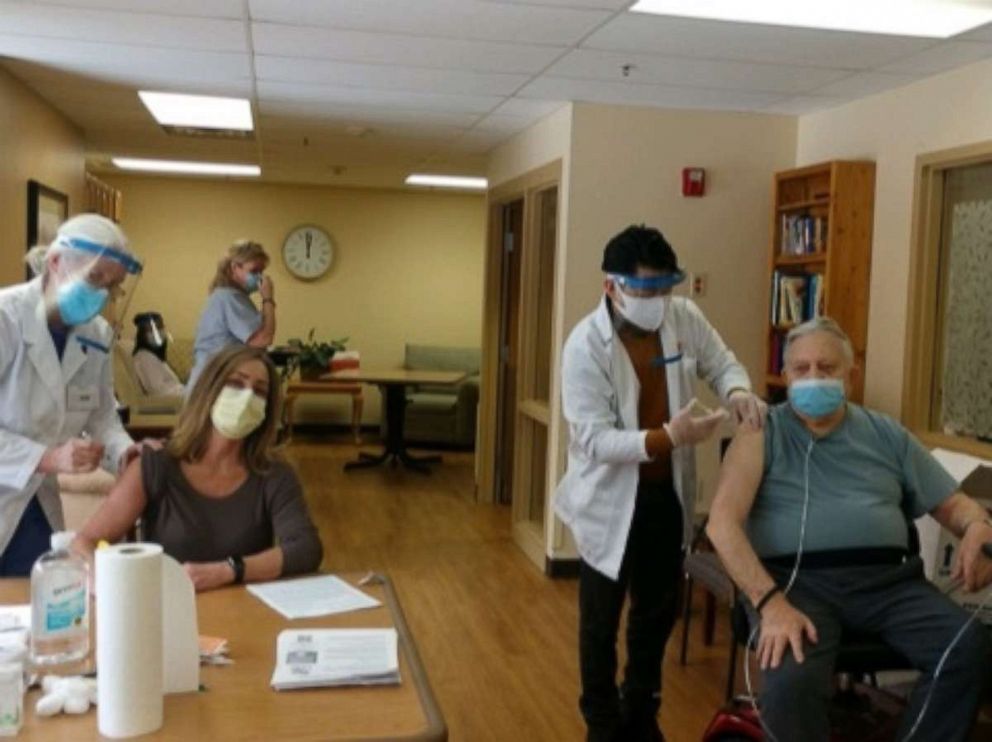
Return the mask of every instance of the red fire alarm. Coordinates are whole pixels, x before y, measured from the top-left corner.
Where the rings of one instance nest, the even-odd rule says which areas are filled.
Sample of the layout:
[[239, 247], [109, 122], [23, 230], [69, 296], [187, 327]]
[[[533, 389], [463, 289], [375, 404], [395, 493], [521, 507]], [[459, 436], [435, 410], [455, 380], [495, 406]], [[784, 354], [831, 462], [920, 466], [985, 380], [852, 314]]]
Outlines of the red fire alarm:
[[687, 167], [682, 169], [682, 195], [686, 197], [700, 197], [704, 195], [705, 173], [704, 168], [696, 167]]

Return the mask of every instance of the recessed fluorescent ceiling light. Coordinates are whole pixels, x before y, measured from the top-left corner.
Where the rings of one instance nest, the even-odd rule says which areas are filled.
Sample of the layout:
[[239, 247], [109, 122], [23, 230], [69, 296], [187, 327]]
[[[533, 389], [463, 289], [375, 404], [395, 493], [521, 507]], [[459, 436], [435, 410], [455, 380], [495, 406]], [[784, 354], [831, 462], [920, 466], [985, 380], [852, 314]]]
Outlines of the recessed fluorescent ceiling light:
[[829, 0], [822, 2], [787, 0], [640, 0], [629, 9], [636, 12], [735, 22], [756, 23], [833, 30], [912, 36], [947, 38], [992, 21], [992, 0], [900, 0], [896, 3], [891, 0]]
[[250, 103], [246, 99], [191, 95], [144, 91], [139, 91], [139, 96], [158, 123], [164, 125], [247, 131], [253, 131], [253, 124]]
[[261, 171], [259, 165], [194, 162], [115, 157], [111, 160], [116, 167], [126, 170], [135, 170], [151, 172], [212, 175], [259, 176]]
[[455, 188], [474, 189], [485, 190], [489, 184], [486, 178], [474, 177], [421, 174], [410, 174], [405, 181], [407, 185], [416, 185]]

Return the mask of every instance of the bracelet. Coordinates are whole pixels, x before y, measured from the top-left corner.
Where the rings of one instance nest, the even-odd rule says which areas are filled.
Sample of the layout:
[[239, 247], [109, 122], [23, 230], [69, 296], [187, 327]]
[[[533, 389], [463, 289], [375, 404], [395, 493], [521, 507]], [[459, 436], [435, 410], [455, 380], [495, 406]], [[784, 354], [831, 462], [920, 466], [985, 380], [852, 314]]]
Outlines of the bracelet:
[[776, 584], [765, 593], [759, 600], [755, 606], [755, 610], [759, 615], [765, 606], [775, 594], [781, 592], [781, 588]]
[[226, 561], [232, 569], [234, 573], [234, 584], [240, 584], [244, 582], [245, 570], [245, 566], [242, 557], [238, 556], [229, 556]]

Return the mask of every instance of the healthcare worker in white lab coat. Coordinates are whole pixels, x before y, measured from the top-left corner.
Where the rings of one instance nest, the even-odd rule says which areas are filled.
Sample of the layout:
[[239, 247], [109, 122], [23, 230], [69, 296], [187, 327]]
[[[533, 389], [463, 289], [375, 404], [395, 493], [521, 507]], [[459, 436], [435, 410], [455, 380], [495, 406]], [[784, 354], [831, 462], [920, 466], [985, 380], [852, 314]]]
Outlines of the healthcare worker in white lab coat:
[[[658, 229], [633, 225], [610, 240], [603, 254], [604, 294], [597, 308], [578, 323], [565, 344], [562, 361], [562, 399], [570, 436], [567, 470], [557, 489], [556, 511], [573, 532], [581, 558], [579, 592], [580, 707], [587, 724], [589, 742], [654, 742], [665, 739], [658, 725], [663, 651], [675, 620], [677, 588], [684, 552], [692, 526], [696, 488], [694, 447], [714, 435], [728, 410], [700, 411], [693, 401], [696, 377], [704, 379], [736, 420], [760, 428], [767, 406], [752, 393], [748, 374], [691, 299], [671, 296], [672, 288], [686, 278], [670, 245]], [[627, 623], [627, 665], [621, 688], [616, 685], [616, 643], [621, 610], [629, 592], [630, 602]]]
[[63, 223], [45, 255], [43, 272], [31, 281], [0, 289], [0, 576], [27, 576], [37, 556], [49, 549], [50, 534], [64, 526], [56, 474], [89, 472], [100, 466], [114, 473], [139, 450], [118, 420], [113, 386], [111, 349], [115, 331], [99, 314], [112, 298], [117, 316], [122, 318], [142, 266], [129, 249], [125, 235], [114, 222], [94, 214], [82, 214]]

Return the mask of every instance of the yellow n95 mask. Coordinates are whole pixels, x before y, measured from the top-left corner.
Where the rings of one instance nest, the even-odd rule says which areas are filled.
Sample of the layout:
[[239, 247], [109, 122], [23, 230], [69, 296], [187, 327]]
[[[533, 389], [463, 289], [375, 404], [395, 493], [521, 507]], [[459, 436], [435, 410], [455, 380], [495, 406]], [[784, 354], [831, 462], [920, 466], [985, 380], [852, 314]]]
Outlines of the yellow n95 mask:
[[224, 386], [211, 408], [211, 421], [219, 433], [226, 438], [236, 440], [245, 438], [258, 428], [264, 420], [266, 411], [266, 400], [255, 394], [253, 390]]

